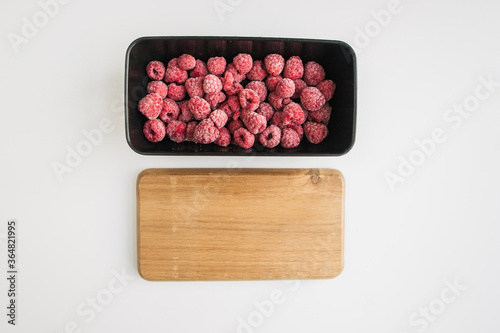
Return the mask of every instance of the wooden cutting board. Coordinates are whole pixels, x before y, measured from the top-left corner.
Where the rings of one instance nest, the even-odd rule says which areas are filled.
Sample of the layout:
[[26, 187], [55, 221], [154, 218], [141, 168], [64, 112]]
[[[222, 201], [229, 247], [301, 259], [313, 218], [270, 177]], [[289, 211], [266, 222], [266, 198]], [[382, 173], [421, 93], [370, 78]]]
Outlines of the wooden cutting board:
[[141, 276], [148, 280], [163, 281], [212, 280], [256, 280], [333, 278], [343, 270], [344, 218], [344, 180], [340, 171], [329, 169], [147, 169], [138, 176], [137, 183], [138, 266]]

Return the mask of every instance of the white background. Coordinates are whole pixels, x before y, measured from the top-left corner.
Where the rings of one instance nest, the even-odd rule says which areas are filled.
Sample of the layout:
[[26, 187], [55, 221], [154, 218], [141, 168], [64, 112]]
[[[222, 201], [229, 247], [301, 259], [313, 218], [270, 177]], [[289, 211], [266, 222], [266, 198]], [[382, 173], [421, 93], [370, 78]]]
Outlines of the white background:
[[[488, 92], [479, 79], [500, 82], [499, 3], [494, 1], [455, 1], [403, 0], [394, 8], [386, 1], [291, 1], [239, 0], [107, 2], [74, 0], [61, 6], [34, 34], [23, 37], [22, 27], [43, 9], [37, 1], [2, 0], [0, 7], [1, 92], [0, 151], [0, 278], [0, 332], [239, 332], [268, 332], [499, 332], [500, 288], [500, 175], [500, 86], [494, 84], [489, 95], [474, 106], [476, 87], [484, 94]], [[356, 144], [346, 156], [332, 158], [281, 158], [149, 157], [136, 154], [126, 144], [123, 114], [124, 63], [127, 46], [137, 37], [152, 35], [247, 36], [297, 37], [342, 40], [356, 48], [358, 60], [358, 115]], [[136, 268], [135, 183], [140, 170], [152, 167], [224, 167], [235, 158], [240, 167], [319, 167], [340, 169], [346, 179], [345, 269], [338, 278], [288, 283], [283, 281], [156, 283], [141, 280]], [[6, 324], [6, 224], [12, 217], [18, 220], [19, 244], [18, 318], [16, 328]], [[82, 132], [94, 130], [104, 118], [110, 119], [114, 129], [60, 181], [53, 169], [54, 162], [64, 164], [67, 152], [86, 139]], [[428, 140], [435, 129], [441, 129], [445, 138], [423, 159], [415, 140]], [[386, 178], [388, 171], [397, 175], [402, 160], [411, 158], [419, 164], [391, 188]], [[273, 291], [282, 292], [284, 301], [265, 312], [257, 304], [267, 304]], [[449, 109], [466, 102], [473, 111], [465, 117], [450, 113]], [[107, 303], [92, 317], [88, 301], [98, 296]], [[223, 2], [232, 9], [218, 14], [214, 6]], [[17, 46], [8, 39], [15, 34], [25, 41]], [[130, 278], [121, 285], [114, 275], [125, 274]], [[462, 289], [452, 291], [448, 285], [455, 283]], [[420, 314], [430, 307], [427, 317]]]

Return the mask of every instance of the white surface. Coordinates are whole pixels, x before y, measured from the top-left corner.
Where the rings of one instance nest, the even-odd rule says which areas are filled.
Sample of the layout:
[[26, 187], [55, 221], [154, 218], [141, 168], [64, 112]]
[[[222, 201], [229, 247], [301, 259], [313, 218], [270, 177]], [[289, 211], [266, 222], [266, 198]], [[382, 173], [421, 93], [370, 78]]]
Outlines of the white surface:
[[[14, 52], [8, 33], [22, 34], [23, 18], [30, 19], [42, 10], [38, 1], [2, 1], [0, 5], [1, 37], [0, 90], [2, 94], [0, 201], [0, 234], [5, 234], [7, 219], [16, 218], [19, 224], [19, 270], [18, 325], [14, 327], [6, 324], [7, 283], [0, 278], [0, 332], [238, 332], [239, 318], [258, 327], [240, 328], [239, 332], [499, 332], [500, 273], [498, 255], [500, 251], [500, 162], [498, 146], [500, 139], [500, 90], [498, 86], [459, 126], [456, 118], [444, 120], [448, 109], [474, 95], [480, 77], [500, 80], [499, 3], [492, 1], [430, 1], [402, 0], [388, 23], [378, 31], [372, 12], [388, 9], [390, 1], [279, 1], [219, 0], [233, 8], [219, 17], [212, 0], [173, 2], [159, 1], [133, 2], [71, 1], [61, 7], [36, 34]], [[136, 270], [135, 183], [139, 171], [152, 167], [224, 167], [235, 158], [141, 157], [129, 148], [125, 139], [122, 101], [125, 51], [132, 40], [147, 35], [214, 35], [300, 37], [344, 40], [358, 50], [358, 126], [355, 146], [347, 155], [337, 158], [236, 158], [240, 167], [335, 167], [343, 172], [347, 181], [345, 255], [345, 269], [338, 279], [307, 281], [296, 284], [282, 281], [238, 282], [149, 283], [141, 279]], [[81, 131], [97, 129], [103, 118], [110, 119], [114, 127], [81, 163], [59, 181], [52, 167], [54, 162], [64, 163], [68, 147], [74, 149], [86, 138]], [[427, 139], [439, 127], [447, 139], [392, 191], [385, 178], [386, 172], [397, 172], [400, 157], [417, 156], [415, 140]], [[270, 301], [273, 289], [284, 294], [269, 316], [258, 315], [255, 302]], [[93, 318], [86, 303], [90, 298], [110, 296], [109, 287], [117, 293]], [[6, 241], [0, 237], [0, 277], [6, 272]], [[133, 278], [122, 289], [114, 274], [122, 271]], [[374, 29], [368, 43], [356, 35], [364, 28]], [[436, 315], [422, 319], [418, 313], [431, 305]], [[448, 285], [455, 280], [467, 290], [451, 292]]]

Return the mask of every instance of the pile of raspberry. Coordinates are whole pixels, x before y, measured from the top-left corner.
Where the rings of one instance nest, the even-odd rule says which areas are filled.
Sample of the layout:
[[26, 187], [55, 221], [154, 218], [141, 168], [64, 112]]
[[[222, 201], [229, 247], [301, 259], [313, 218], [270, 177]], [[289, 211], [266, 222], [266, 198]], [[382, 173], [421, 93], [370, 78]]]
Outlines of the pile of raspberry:
[[253, 60], [251, 54], [239, 53], [229, 64], [224, 57], [211, 57], [206, 63], [188, 54], [184, 54], [169, 61], [166, 66], [161, 61], [151, 61], [146, 68], [147, 74], [151, 80], [147, 86], [147, 94], [138, 104], [139, 111], [148, 119], [144, 125], [143, 133], [150, 142], [159, 142], [166, 137], [175, 142], [191, 141], [202, 144], [214, 144], [225, 147], [233, 143], [245, 149], [251, 148], [257, 141], [268, 149], [280, 145], [284, 148], [296, 148], [304, 137], [313, 144], [321, 143], [328, 134], [327, 126], [330, 119], [332, 108], [328, 103], [334, 94], [336, 86], [332, 80], [325, 80], [325, 69], [318, 62], [310, 61], [304, 65], [300, 57], [292, 56], [286, 60], [279, 54], [269, 54], [262, 60]]

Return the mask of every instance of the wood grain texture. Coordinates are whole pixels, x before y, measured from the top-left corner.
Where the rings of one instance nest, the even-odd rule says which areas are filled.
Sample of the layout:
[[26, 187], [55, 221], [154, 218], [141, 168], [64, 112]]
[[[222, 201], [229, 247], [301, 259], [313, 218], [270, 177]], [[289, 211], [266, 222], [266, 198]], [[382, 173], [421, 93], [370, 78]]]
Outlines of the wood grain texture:
[[137, 182], [138, 269], [144, 279], [157, 281], [307, 279], [336, 277], [343, 270], [344, 220], [344, 180], [340, 171], [329, 169], [148, 169], [139, 174]]

